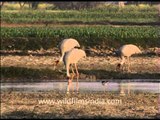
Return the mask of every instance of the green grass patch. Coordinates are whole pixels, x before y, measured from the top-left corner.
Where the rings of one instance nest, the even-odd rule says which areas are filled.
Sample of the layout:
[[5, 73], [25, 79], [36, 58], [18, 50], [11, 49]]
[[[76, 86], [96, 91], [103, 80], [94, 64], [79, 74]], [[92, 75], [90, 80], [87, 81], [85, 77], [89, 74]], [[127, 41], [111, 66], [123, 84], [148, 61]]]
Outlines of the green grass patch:
[[137, 6], [127, 6], [123, 8], [120, 8], [117, 6], [112, 5], [114, 6], [107, 6], [102, 8], [98, 8], [81, 10], [2, 10], [1, 13], [1, 20], [2, 22], [11, 23], [33, 23], [52, 22], [58, 22], [62, 23], [67, 21], [71, 22], [75, 23], [73, 22], [79, 21], [83, 23], [88, 22], [99, 22], [103, 21], [108, 22], [134, 22], [138, 23], [149, 22], [159, 22], [158, 9], [154, 6], [141, 7]]
[[5, 27], [1, 27], [1, 50], [35, 50], [43, 48], [44, 49], [49, 49], [57, 46], [61, 40], [65, 39], [66, 38], [74, 38], [78, 40], [82, 46], [89, 47], [87, 46], [93, 47], [97, 46], [110, 47], [116, 48], [119, 47], [124, 44], [135, 44], [144, 48], [149, 47], [155, 47], [155, 46], [159, 47], [160, 43], [160, 38], [159, 34], [160, 30], [160, 27], [149, 27], [151, 26], [143, 27], [140, 26], [136, 27], [122, 27], [100, 26], [78, 27], [72, 26], [68, 26], [66, 27], [55, 27], [57, 28], [51, 27], [44, 27], [15, 27], [11, 28]]

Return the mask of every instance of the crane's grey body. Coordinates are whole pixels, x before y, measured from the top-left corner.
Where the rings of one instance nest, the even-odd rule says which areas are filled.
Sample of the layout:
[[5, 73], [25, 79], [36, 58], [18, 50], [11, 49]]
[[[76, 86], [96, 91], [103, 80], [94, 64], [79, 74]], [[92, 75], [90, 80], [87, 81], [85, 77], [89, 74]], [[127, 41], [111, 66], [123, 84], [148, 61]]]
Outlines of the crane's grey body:
[[63, 61], [66, 67], [67, 77], [70, 77], [69, 70], [69, 68], [71, 64], [75, 64], [76, 65], [79, 60], [84, 57], [86, 57], [86, 55], [85, 51], [84, 51], [80, 49], [74, 48], [70, 50], [71, 51], [66, 52], [63, 58]]
[[129, 72], [130, 62], [129, 60], [130, 58], [133, 54], [139, 54], [143, 52], [135, 45], [131, 44], [126, 44], [128, 45], [122, 45], [124, 46], [120, 47], [119, 52], [118, 52], [122, 60], [120, 63], [121, 64], [118, 64], [119, 67], [125, 63], [125, 57], [127, 57], [128, 65], [128, 70]]
[[[77, 67], [77, 63], [81, 58], [86, 57], [86, 55], [85, 51], [81, 50], [82, 49], [72, 48], [70, 51], [66, 52], [65, 53], [64, 58], [63, 56], [63, 61], [65, 65], [66, 69], [66, 72], [68, 80], [67, 93], [69, 93], [69, 92], [71, 85], [73, 90], [72, 82], [73, 78], [75, 75], [72, 65], [74, 64], [76, 71], [77, 80], [76, 87], [78, 93], [79, 87], [78, 83], [79, 75]], [[71, 77], [69, 71], [70, 69], [70, 65], [72, 68], [73, 75]]]
[[71, 49], [76, 47], [80, 47], [80, 45], [77, 40], [76, 40], [72, 38], [68, 38], [70, 39], [65, 39], [59, 44], [59, 48], [61, 53], [61, 58], [59, 60], [60, 63], [63, 59], [65, 52], [67, 52], [71, 50]]
[[74, 75], [74, 71], [72, 67], [72, 69], [73, 75], [70, 77], [69, 71], [71, 63], [72, 64], [74, 64], [76, 69], [77, 77], [77, 85], [76, 83], [77, 89], [77, 93], [78, 91], [78, 82], [79, 74], [77, 69], [77, 65], [76, 65], [79, 60], [84, 56], [86, 56], [85, 52], [83, 50], [79, 49], [77, 49], [77, 47], [79, 48], [80, 46], [80, 45], [77, 40], [76, 40], [72, 38], [68, 38], [70, 39], [65, 39], [61, 42], [60, 43], [58, 47], [59, 47], [61, 54], [61, 55], [60, 59], [56, 61], [56, 65], [60, 62], [62, 62], [63, 61], [66, 68], [67, 78], [69, 78], [68, 80], [67, 93], [69, 93], [69, 90], [72, 84], [72, 82]]
[[123, 56], [129, 57], [134, 54], [138, 54], [142, 52], [141, 51], [136, 45], [130, 44], [126, 44], [128, 45], [122, 45], [124, 46], [120, 47], [119, 52], [120, 50], [120, 55]]

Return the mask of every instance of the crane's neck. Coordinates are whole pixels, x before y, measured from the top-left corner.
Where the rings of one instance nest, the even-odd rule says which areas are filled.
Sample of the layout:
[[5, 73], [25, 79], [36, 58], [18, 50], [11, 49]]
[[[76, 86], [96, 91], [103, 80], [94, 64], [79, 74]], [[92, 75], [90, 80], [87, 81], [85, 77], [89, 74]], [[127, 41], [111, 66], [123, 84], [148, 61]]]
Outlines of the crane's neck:
[[70, 77], [70, 72], [69, 74], [70, 65], [68, 64], [66, 65], [66, 69], [67, 77], [71, 78]]
[[59, 60], [59, 62], [62, 62], [63, 60], [63, 55]]

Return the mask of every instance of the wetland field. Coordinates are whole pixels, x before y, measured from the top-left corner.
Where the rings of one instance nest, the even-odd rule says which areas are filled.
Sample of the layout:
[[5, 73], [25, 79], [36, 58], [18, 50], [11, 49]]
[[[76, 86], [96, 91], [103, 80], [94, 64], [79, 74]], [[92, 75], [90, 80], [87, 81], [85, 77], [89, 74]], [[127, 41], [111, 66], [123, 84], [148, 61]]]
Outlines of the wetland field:
[[[1, 46], [0, 50], [1, 58], [1, 82], [0, 116], [4, 119], [10, 118], [14, 119], [31, 118], [36, 118], [40, 119], [44, 118], [73, 119], [87, 118], [96, 119], [102, 118], [103, 119], [113, 118], [117, 119], [121, 118], [130, 119], [142, 118], [151, 119], [156, 119], [160, 118], [160, 43], [160, 26], [160, 15], [156, 5], [143, 4], [131, 5], [127, 5], [121, 9], [117, 5], [107, 4], [91, 9], [69, 10], [63, 10], [57, 8], [51, 4], [39, 3], [40, 8], [33, 10], [28, 7], [28, 2], [24, 5], [23, 9], [20, 9], [18, 2], [14, 3], [5, 2], [1, 10]], [[80, 87], [78, 92], [70, 92], [70, 94], [66, 94], [67, 85], [66, 70], [62, 62], [55, 67], [55, 61], [60, 58], [60, 51], [58, 47], [59, 42], [67, 38], [73, 38], [79, 41], [82, 49], [85, 50], [87, 57], [82, 59], [78, 62], [79, 78]], [[117, 49], [124, 44], [134, 44], [142, 50], [142, 54], [138, 55], [133, 55], [131, 58], [131, 71], [117, 71], [116, 66], [121, 60], [116, 54]], [[105, 80], [109, 83], [103, 86], [101, 82]], [[77, 82], [75, 78], [73, 82]]]

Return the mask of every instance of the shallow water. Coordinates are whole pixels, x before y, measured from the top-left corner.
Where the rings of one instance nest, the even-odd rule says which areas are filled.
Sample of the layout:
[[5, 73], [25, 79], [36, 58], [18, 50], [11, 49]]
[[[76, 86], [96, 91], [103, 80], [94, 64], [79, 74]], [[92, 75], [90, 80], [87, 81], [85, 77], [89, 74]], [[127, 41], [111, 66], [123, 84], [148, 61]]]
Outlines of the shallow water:
[[[138, 81], [138, 83], [135, 79], [136, 82], [128, 80], [120, 82], [109, 82], [103, 86], [101, 82], [79, 82], [79, 91], [82, 92], [92, 92], [109, 91], [113, 91], [118, 92], [124, 90], [122, 91], [129, 90], [135, 92], [139, 91], [140, 92], [160, 93], [160, 82], [148, 82], [150, 81], [144, 82], [144, 81], [142, 82]], [[45, 91], [66, 91], [67, 86], [67, 82], [41, 82], [37, 83], [1, 83], [1, 90], [4, 91], [17, 91], [28, 92]], [[76, 82], [73, 82], [74, 90], [76, 89]]]

